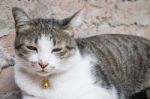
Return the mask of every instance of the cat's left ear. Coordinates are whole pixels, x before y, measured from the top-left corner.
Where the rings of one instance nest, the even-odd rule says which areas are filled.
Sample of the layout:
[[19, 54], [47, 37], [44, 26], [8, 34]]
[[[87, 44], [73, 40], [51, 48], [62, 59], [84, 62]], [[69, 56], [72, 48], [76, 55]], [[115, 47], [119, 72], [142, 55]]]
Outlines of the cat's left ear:
[[81, 11], [80, 9], [79, 11], [78, 11], [71, 16], [67, 18], [63, 19], [59, 21], [59, 27], [63, 29], [68, 29], [70, 27], [75, 27], [79, 26], [82, 22], [82, 20], [81, 15], [79, 15]]

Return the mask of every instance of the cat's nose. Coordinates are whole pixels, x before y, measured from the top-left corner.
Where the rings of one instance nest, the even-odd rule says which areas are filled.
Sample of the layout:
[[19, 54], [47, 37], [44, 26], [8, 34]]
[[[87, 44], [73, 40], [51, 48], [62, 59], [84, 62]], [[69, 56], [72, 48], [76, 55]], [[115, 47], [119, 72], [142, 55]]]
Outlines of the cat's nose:
[[48, 63], [40, 61], [38, 64], [40, 65], [40, 67], [44, 69], [44, 68], [48, 66]]

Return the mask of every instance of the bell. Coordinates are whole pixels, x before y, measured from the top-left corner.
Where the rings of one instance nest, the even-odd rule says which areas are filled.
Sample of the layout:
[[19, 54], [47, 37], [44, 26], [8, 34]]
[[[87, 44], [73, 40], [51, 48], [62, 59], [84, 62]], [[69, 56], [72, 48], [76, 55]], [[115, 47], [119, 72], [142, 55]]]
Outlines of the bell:
[[49, 86], [49, 81], [46, 79], [44, 79], [42, 83], [42, 87], [43, 89], [47, 89]]

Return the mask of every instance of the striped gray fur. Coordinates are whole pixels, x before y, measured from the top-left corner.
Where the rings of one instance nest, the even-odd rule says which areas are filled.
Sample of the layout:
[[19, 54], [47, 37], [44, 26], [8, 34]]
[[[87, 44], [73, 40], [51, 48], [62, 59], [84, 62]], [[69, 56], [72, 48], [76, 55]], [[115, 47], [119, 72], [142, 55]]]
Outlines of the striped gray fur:
[[[99, 35], [91, 37], [81, 39], [77, 39], [76, 41], [80, 50], [81, 50], [81, 53], [90, 53], [95, 55], [98, 61], [98, 65], [93, 70], [97, 72], [93, 72], [96, 76], [96, 83], [98, 83], [99, 78], [100, 74], [105, 74], [104, 78], [104, 85], [109, 85], [112, 83], [118, 88], [124, 91], [124, 93], [128, 96], [129, 96], [144, 89], [148, 87], [150, 87], [150, 41], [144, 38], [130, 35], [112, 34], [107, 34], [103, 35]], [[99, 73], [98, 69], [104, 72], [99, 74]]]

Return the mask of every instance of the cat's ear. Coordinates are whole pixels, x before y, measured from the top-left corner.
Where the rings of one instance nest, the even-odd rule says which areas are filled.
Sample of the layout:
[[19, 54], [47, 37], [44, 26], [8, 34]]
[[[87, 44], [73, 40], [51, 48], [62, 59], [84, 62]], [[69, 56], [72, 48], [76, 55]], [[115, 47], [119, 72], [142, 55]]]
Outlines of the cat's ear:
[[81, 20], [81, 16], [80, 18], [79, 13], [82, 11], [80, 10], [78, 11], [71, 16], [62, 20], [60, 20], [59, 25], [63, 28], [67, 28], [71, 26], [73, 27], [79, 25]]
[[79, 27], [81, 25], [82, 21], [82, 14], [80, 9], [79, 11], [78, 11], [71, 16], [62, 20], [59, 21], [59, 27], [63, 30], [69, 33], [69, 34], [73, 36], [76, 35], [76, 34], [72, 32], [73, 29]]
[[27, 26], [30, 20], [30, 17], [29, 19], [28, 15], [25, 13], [26, 12], [21, 9], [17, 7], [13, 7], [15, 8], [12, 8], [12, 12], [15, 22], [15, 26], [17, 30], [21, 30], [28, 27], [29, 26]]

